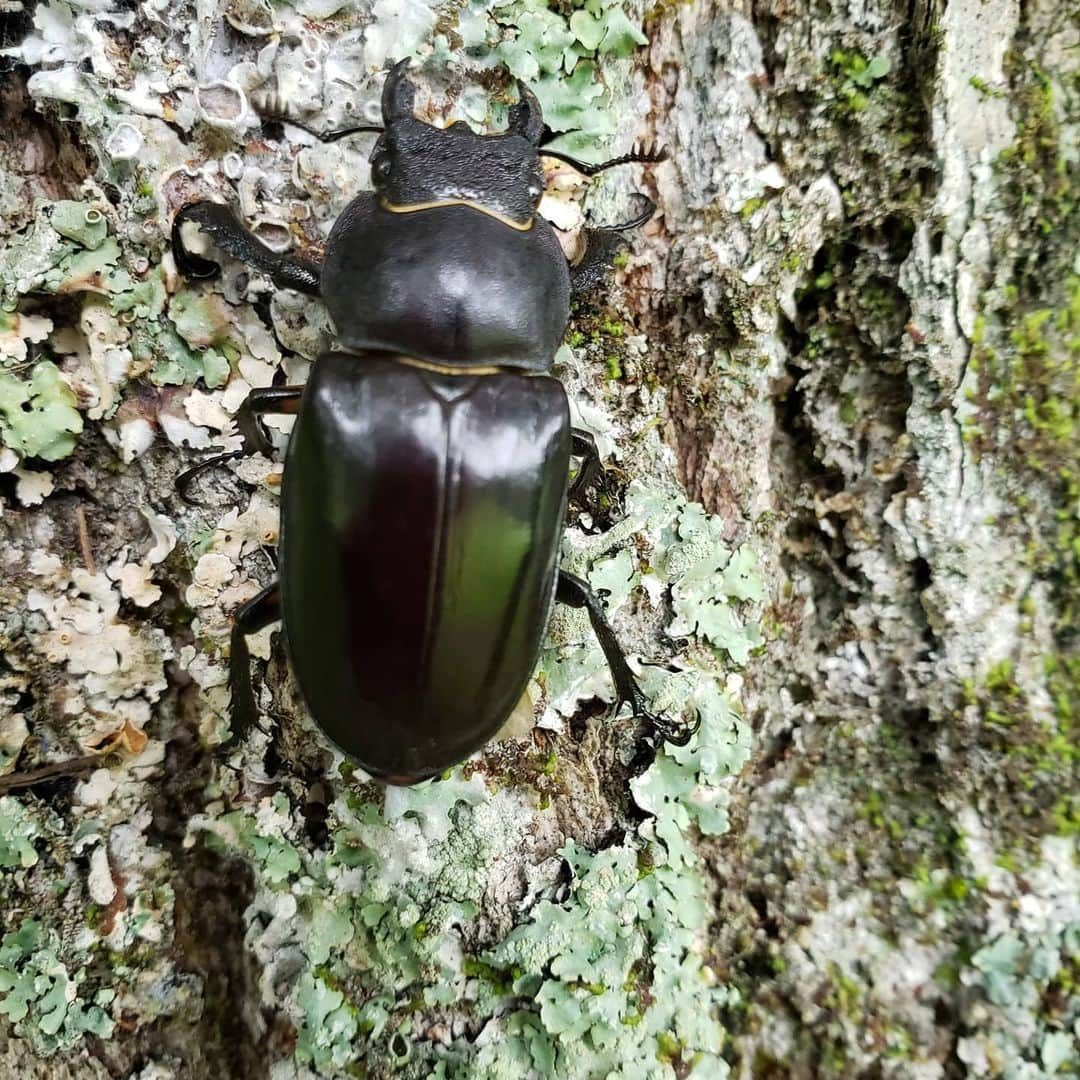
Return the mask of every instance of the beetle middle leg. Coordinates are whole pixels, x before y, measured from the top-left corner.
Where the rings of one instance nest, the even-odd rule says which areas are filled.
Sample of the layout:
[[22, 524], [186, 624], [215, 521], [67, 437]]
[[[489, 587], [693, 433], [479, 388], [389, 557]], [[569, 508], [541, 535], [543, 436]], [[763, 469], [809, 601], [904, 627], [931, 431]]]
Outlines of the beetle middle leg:
[[256, 453], [270, 454], [272, 445], [258, 418], [270, 414], [295, 415], [299, 408], [303, 387], [298, 385], [254, 388], [241, 405], [236, 417], [238, 429], [244, 441], [244, 448], [215, 455], [180, 473], [176, 478], [175, 485], [180, 497], [186, 502], [190, 502], [189, 493], [192, 482], [205, 472], [225, 462]]
[[655, 716], [649, 712], [645, 697], [629, 666], [624, 653], [606, 617], [601, 600], [585, 581], [560, 569], [557, 580], [556, 600], [569, 606], [586, 609], [593, 629], [601, 645], [615, 684], [619, 704], [630, 703], [634, 716], [649, 726], [647, 737], [654, 748], [659, 740], [679, 746], [686, 745], [697, 729], [697, 725], [671, 721], [662, 716]]
[[582, 429], [575, 428], [571, 430], [571, 452], [573, 456], [581, 458], [581, 464], [568, 490], [568, 501], [580, 504], [583, 493], [596, 479], [601, 469], [599, 452], [592, 434]]
[[268, 275], [277, 286], [320, 296], [321, 268], [312, 261], [275, 252], [245, 228], [228, 207], [217, 203], [203, 201], [187, 205], [176, 214], [172, 224], [171, 242], [174, 259], [179, 270], [191, 279], [207, 279], [215, 277], [220, 271], [220, 266], [214, 261], [189, 251], [184, 244], [181, 231], [183, 224], [194, 223], [222, 250]]
[[240, 607], [234, 616], [230, 642], [229, 683], [231, 693], [230, 716], [233, 737], [241, 741], [259, 717], [250, 673], [250, 654], [246, 638], [281, 618], [280, 586], [275, 582], [265, 588]]

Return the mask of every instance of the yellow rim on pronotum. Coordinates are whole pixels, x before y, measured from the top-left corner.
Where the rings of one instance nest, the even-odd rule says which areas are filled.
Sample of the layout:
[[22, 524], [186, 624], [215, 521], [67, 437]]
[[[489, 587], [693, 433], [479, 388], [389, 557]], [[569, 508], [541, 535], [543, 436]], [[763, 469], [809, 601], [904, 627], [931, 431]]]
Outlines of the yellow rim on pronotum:
[[533, 226], [535, 217], [531, 217], [526, 223], [517, 222], [510, 218], [481, 204], [465, 199], [457, 198], [424, 202], [405, 205], [393, 204], [381, 196], [378, 201], [382, 208], [393, 213], [412, 213], [447, 206], [464, 206], [482, 213], [499, 221], [517, 231], [529, 231]]

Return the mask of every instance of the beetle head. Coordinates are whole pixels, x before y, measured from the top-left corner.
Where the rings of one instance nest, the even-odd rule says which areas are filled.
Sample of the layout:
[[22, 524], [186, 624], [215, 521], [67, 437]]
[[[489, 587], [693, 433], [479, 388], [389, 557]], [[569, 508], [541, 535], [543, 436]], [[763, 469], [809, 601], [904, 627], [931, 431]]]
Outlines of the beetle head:
[[413, 113], [415, 90], [407, 75], [408, 59], [393, 66], [383, 87], [382, 106], [385, 129], [371, 153], [372, 179], [376, 192], [395, 207], [452, 200], [472, 202], [523, 225], [531, 221], [545, 187], [537, 146], [544, 127], [540, 107], [534, 95], [519, 82], [519, 103], [511, 108], [507, 132], [497, 135], [479, 135], [459, 121], [442, 130], [417, 119]]

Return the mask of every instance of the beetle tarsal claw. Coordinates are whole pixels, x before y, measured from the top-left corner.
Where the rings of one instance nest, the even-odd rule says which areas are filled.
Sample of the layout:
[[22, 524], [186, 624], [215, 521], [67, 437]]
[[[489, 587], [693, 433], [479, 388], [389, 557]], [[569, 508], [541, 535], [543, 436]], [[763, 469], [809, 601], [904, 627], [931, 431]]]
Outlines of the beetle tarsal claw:
[[635, 687], [635, 692], [623, 700], [631, 705], [633, 714], [646, 728], [645, 739], [654, 749], [658, 749], [661, 742], [676, 746], [686, 746], [700, 728], [701, 720], [700, 712], [695, 708], [693, 721], [672, 720], [662, 713], [654, 714], [647, 707], [644, 695]]
[[222, 269], [217, 262], [191, 250], [184, 242], [182, 231], [185, 225], [198, 225], [201, 230], [202, 223], [199, 219], [198, 209], [204, 204], [195, 203], [183, 208], [175, 217], [172, 228], [172, 249], [177, 268], [187, 277], [197, 280], [209, 280], [219, 275]]
[[587, 218], [587, 225], [590, 231], [601, 233], [620, 233], [637, 228], [649, 221], [656, 209], [656, 205], [650, 197], [640, 192], [635, 192], [632, 197], [634, 201], [633, 207], [635, 212], [633, 217], [626, 221], [610, 224], [597, 224], [592, 222], [591, 218]]
[[659, 749], [658, 743], [665, 743], [682, 748], [687, 745], [700, 728], [701, 719], [699, 713], [695, 710], [695, 716], [693, 721], [689, 723], [681, 720], [671, 720], [662, 714], [656, 715], [649, 713], [641, 713], [641, 717], [651, 728], [649, 739]]
[[204, 501], [191, 497], [191, 488], [194, 481], [200, 476], [212, 468], [245, 455], [245, 451], [229, 451], [224, 453], [215, 455], [201, 461], [178, 474], [175, 480], [175, 488], [179, 496], [184, 503], [194, 506], [210, 505]]

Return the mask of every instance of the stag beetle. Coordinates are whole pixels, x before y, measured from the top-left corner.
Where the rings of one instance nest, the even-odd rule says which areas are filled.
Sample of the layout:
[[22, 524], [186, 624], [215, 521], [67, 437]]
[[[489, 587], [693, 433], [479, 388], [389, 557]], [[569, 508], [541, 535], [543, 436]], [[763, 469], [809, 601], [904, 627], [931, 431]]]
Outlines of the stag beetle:
[[[275, 284], [323, 297], [339, 336], [340, 350], [320, 356], [306, 385], [253, 389], [237, 415], [246, 448], [205, 460], [178, 478], [182, 493], [197, 473], [223, 460], [271, 447], [258, 418], [267, 413], [296, 413], [281, 489], [280, 583], [267, 587], [236, 612], [231, 638], [230, 679], [234, 733], [241, 734], [257, 717], [245, 636], [281, 618], [292, 668], [310, 713], [331, 739], [369, 773], [389, 784], [411, 784], [438, 774], [478, 750], [506, 722], [532, 674], [553, 602], [586, 608], [611, 670], [620, 702], [629, 702], [650, 748], [663, 739], [685, 744], [694, 729], [651, 714], [597, 598], [585, 582], [558, 568], [566, 502], [580, 494], [600, 467], [592, 436], [571, 428], [565, 390], [548, 372], [568, 323], [571, 295], [601, 280], [620, 244], [617, 234], [648, 221], [654, 204], [629, 222], [588, 230], [586, 255], [570, 268], [552, 227], [536, 213], [545, 184], [539, 155], [560, 159], [588, 176], [622, 162], [662, 160], [662, 154], [639, 150], [594, 166], [541, 147], [547, 133], [537, 99], [522, 83], [503, 134], [479, 135], [461, 122], [442, 129], [416, 119], [407, 59], [389, 70], [382, 93], [383, 127], [360, 126], [315, 135], [327, 142], [369, 130], [380, 134], [370, 157], [373, 186], [348, 204], [330, 232], [322, 265], [272, 251], [244, 228], [226, 207], [206, 201], [186, 205], [173, 220], [172, 245], [177, 267], [190, 278], [212, 277], [219, 265], [185, 247], [181, 226], [195, 222], [221, 250], [268, 274]], [[572, 454], [583, 462], [569, 486]]]

